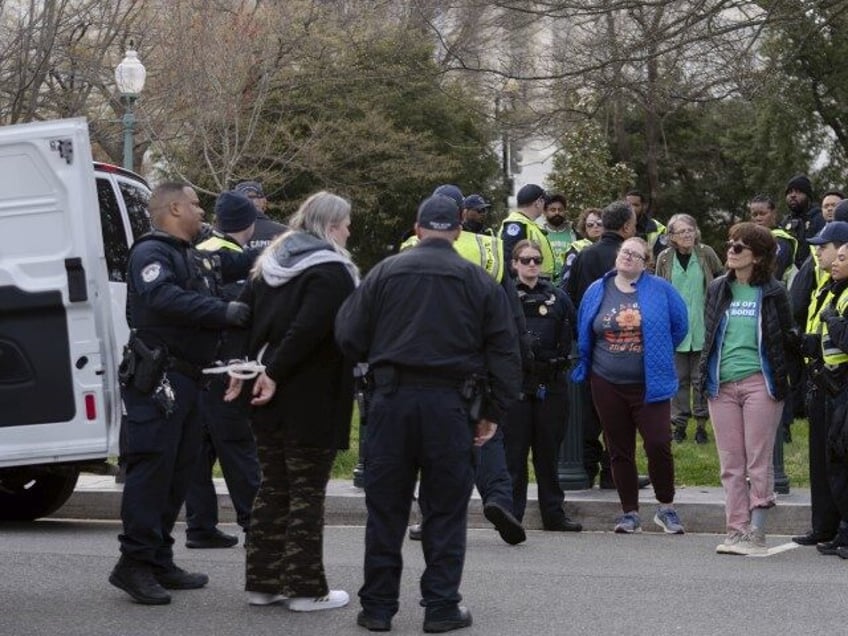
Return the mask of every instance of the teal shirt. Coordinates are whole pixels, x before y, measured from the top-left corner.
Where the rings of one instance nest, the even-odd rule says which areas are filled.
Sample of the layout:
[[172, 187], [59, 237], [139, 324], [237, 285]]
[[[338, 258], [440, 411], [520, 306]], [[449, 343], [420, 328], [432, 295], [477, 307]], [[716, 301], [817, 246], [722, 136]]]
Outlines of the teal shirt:
[[675, 350], [679, 352], [697, 352], [703, 349], [705, 334], [704, 315], [706, 294], [703, 271], [699, 260], [695, 254], [690, 257], [687, 269], [683, 268], [675, 252], [672, 261], [671, 283], [684, 299], [688, 310], [689, 330], [686, 337]]
[[727, 311], [727, 325], [721, 353], [719, 376], [719, 383], [731, 382], [741, 380], [761, 371], [760, 355], [758, 347], [759, 297], [759, 289], [753, 286], [733, 281], [730, 285], [732, 296], [732, 301]]

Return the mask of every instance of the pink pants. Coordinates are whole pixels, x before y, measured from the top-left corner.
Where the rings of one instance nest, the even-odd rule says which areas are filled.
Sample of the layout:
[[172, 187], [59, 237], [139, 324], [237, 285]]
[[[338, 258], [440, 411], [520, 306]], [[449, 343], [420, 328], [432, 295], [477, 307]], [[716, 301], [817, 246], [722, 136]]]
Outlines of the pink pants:
[[748, 532], [750, 523], [750, 511], [754, 508], [767, 508], [775, 505], [773, 452], [776, 434], [780, 424], [784, 401], [775, 401], [768, 394], [763, 375], [758, 373], [739, 381], [720, 384], [718, 396], [708, 399], [708, 407], [713, 427], [720, 461], [721, 479], [726, 498], [726, 523], [728, 531]]

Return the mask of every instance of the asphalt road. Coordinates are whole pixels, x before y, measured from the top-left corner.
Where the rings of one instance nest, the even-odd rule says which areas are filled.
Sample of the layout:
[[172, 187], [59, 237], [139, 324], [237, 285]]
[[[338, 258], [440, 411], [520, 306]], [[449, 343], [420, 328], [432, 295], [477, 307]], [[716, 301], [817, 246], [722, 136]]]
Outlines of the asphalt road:
[[[474, 627], [460, 632], [467, 635], [630, 634], [845, 634], [845, 589], [848, 561], [818, 555], [813, 548], [788, 549], [763, 558], [720, 556], [713, 552], [721, 537], [714, 535], [667, 536], [653, 533], [629, 536], [607, 533], [557, 534], [532, 531], [527, 543], [513, 548], [503, 544], [493, 530], [469, 530], [469, 546], [462, 592], [474, 618]], [[44, 520], [32, 524], [0, 525], [0, 635], [239, 635], [334, 636], [369, 633], [356, 626], [356, 592], [361, 581], [363, 527], [327, 527], [325, 544], [326, 564], [331, 586], [349, 591], [354, 601], [344, 609], [308, 614], [291, 614], [283, 606], [249, 607], [242, 590], [244, 550], [240, 549], [197, 551], [183, 548], [183, 527], [177, 527], [177, 562], [185, 568], [207, 572], [212, 580], [204, 590], [176, 592], [170, 606], [148, 607], [135, 604], [105, 580], [117, 558], [117, 522]], [[420, 634], [423, 611], [418, 605], [418, 579], [423, 567], [420, 545], [407, 543], [400, 613], [395, 617], [393, 634]], [[773, 549], [788, 541], [788, 537], [768, 537]]]

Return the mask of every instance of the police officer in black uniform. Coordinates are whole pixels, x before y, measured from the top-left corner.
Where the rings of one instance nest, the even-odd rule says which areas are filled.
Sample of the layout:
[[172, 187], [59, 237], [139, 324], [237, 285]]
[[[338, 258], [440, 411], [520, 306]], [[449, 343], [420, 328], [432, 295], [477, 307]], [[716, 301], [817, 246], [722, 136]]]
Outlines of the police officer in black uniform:
[[288, 229], [286, 225], [273, 220], [266, 214], [268, 202], [262, 186], [258, 181], [244, 181], [235, 186], [234, 191], [248, 197], [256, 208], [257, 213], [254, 232], [246, 246], [250, 249], [256, 249], [261, 250], [268, 246], [277, 236]]
[[353, 359], [369, 361], [376, 387], [368, 416], [367, 447], [368, 467], [364, 476], [368, 514], [363, 585], [359, 592], [362, 608], [356, 623], [373, 631], [387, 631], [397, 610], [402, 566], [401, 550], [419, 468], [421, 473], [419, 499], [422, 512], [422, 543], [426, 566], [421, 582], [425, 632], [443, 632], [472, 625], [470, 612], [460, 605], [459, 587], [465, 554], [468, 503], [474, 480], [472, 447], [491, 439], [511, 400], [519, 394], [520, 358], [508, 300], [497, 284], [484, 270], [461, 257], [451, 246], [459, 232], [459, 208], [451, 198], [435, 195], [420, 204], [416, 229], [421, 243], [378, 264], [355, 293], [343, 305], [336, 319], [336, 338], [343, 351]]
[[[212, 360], [220, 328], [247, 325], [250, 309], [242, 303], [225, 301], [215, 296], [214, 257], [202, 256], [191, 247], [191, 241], [199, 234], [204, 213], [194, 190], [181, 182], [158, 185], [151, 196], [149, 208], [154, 231], [138, 240], [131, 250], [128, 266], [127, 319], [133, 332], [121, 365], [122, 396], [127, 413], [126, 479], [123, 492], [121, 514], [124, 530], [119, 536], [121, 557], [108, 580], [141, 604], [159, 605], [171, 602], [167, 589], [193, 589], [203, 587], [209, 580], [205, 574], [186, 572], [173, 563], [173, 528], [194, 469], [200, 444], [201, 429], [198, 408], [202, 368]], [[246, 253], [219, 257], [224, 279], [244, 277], [254, 254]]]
[[517, 294], [523, 308], [534, 359], [525, 369], [521, 398], [510, 408], [505, 429], [506, 458], [513, 485], [513, 509], [516, 518], [522, 521], [526, 507], [528, 478], [528, 455], [531, 448], [538, 487], [538, 499], [544, 530], [579, 532], [583, 525], [568, 518], [563, 510], [564, 494], [557, 475], [558, 453], [564, 437], [568, 416], [568, 401], [566, 371], [573, 338], [576, 313], [568, 296], [551, 282], [539, 276], [543, 260], [541, 248], [537, 243], [524, 239], [514, 245], [512, 265], [517, 274], [516, 280]]

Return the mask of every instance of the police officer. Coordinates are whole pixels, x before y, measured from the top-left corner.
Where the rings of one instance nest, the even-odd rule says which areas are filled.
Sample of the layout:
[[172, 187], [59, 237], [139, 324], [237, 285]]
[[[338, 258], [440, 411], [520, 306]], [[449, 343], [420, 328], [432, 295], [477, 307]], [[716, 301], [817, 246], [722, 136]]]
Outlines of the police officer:
[[465, 551], [468, 504], [475, 476], [471, 448], [490, 439], [519, 388], [520, 360], [508, 300], [497, 284], [480, 268], [463, 259], [452, 247], [460, 228], [458, 205], [450, 198], [437, 195], [426, 199], [419, 208], [416, 229], [421, 243], [378, 264], [340, 310], [336, 320], [336, 338], [343, 351], [354, 360], [368, 359], [377, 386], [368, 416], [367, 447], [368, 467], [365, 474], [366, 504], [368, 511], [363, 585], [359, 592], [362, 608], [356, 623], [374, 631], [387, 631], [397, 610], [402, 566], [401, 550], [417, 475], [421, 471], [420, 499], [425, 567], [421, 585], [425, 632], [443, 632], [472, 625], [470, 612], [459, 604], [459, 590]]
[[543, 214], [546, 198], [545, 191], [539, 186], [535, 184], [528, 184], [520, 188], [516, 196], [518, 210], [511, 211], [501, 224], [500, 236], [503, 242], [503, 249], [505, 262], [511, 262], [513, 248], [518, 241], [526, 239], [532, 240], [538, 244], [542, 250], [543, 264], [540, 274], [543, 278], [553, 279], [554, 273], [554, 254], [550, 244], [544, 232], [536, 223], [537, 219]]
[[268, 202], [261, 183], [254, 181], [244, 181], [235, 186], [234, 191], [244, 195], [253, 203], [257, 210], [254, 232], [246, 246], [251, 249], [263, 249], [269, 245], [274, 238], [288, 229], [286, 225], [272, 220], [266, 214]]
[[505, 430], [505, 444], [508, 464], [513, 486], [514, 513], [519, 520], [523, 519], [526, 506], [528, 478], [528, 455], [531, 448], [538, 487], [538, 499], [544, 530], [580, 532], [582, 525], [567, 518], [563, 509], [564, 495], [557, 476], [558, 452], [563, 440], [568, 416], [567, 384], [565, 374], [572, 342], [575, 319], [574, 307], [566, 294], [552, 283], [539, 277], [539, 271], [543, 262], [539, 246], [532, 241], [524, 240], [517, 243], [513, 251], [513, 267], [517, 273], [516, 285], [532, 343], [533, 363], [525, 369], [521, 398], [510, 409]]
[[[502, 240], [489, 233], [484, 233], [484, 227], [470, 221], [475, 218], [474, 211], [485, 210], [490, 206], [481, 195], [475, 194], [465, 198], [457, 186], [445, 183], [434, 190], [433, 195], [444, 195], [454, 200], [461, 209], [462, 228], [453, 246], [463, 258], [484, 268], [496, 282], [501, 284], [510, 302], [517, 332], [523, 335], [527, 330], [513, 280], [504, 271]], [[504, 443], [503, 427], [499, 427], [492, 439], [478, 449], [475, 483], [482, 500], [484, 516], [494, 525], [502, 539], [510, 545], [515, 545], [526, 541], [526, 532], [513, 512], [513, 485], [507, 465]], [[421, 540], [421, 524], [413, 524], [409, 529], [410, 539]], [[412, 236], [401, 246], [401, 250], [408, 249], [419, 242], [418, 236]], [[523, 360], [529, 356], [526, 339], [522, 337], [519, 342]], [[479, 232], [472, 231], [469, 227], [476, 228]]]
[[[252, 504], [259, 486], [260, 472], [256, 446], [248, 415], [249, 392], [245, 391], [235, 400], [226, 403], [223, 399], [229, 377], [218, 374], [210, 379], [207, 390], [202, 392], [201, 411], [203, 425], [202, 444], [195, 472], [186, 495], [186, 547], [195, 549], [231, 547], [238, 543], [238, 537], [224, 533], [218, 529], [218, 502], [212, 478], [213, 464], [218, 460], [240, 527], [247, 532]], [[215, 204], [215, 231], [212, 237], [196, 245], [198, 250], [215, 253], [222, 250], [239, 254], [253, 234], [258, 210], [247, 197], [237, 192], [226, 191], [220, 194]], [[236, 300], [243, 289], [244, 279], [221, 286], [220, 295], [226, 300]]]
[[[206, 574], [188, 573], [174, 564], [172, 531], [194, 469], [200, 442], [200, 422], [198, 407], [202, 367], [211, 361], [220, 329], [229, 326], [243, 326], [249, 321], [249, 307], [215, 297], [212, 257], [200, 257], [190, 244], [200, 231], [203, 214], [195, 190], [183, 183], [168, 182], [156, 187], [148, 204], [154, 231], [140, 238], [131, 250], [128, 263], [127, 318], [133, 333], [121, 366], [122, 396], [127, 412], [126, 480], [123, 491], [121, 514], [124, 530], [119, 536], [121, 556], [108, 580], [140, 603], [154, 605], [168, 604], [171, 598], [166, 589], [193, 589], [203, 587], [208, 581]], [[250, 257], [220, 258], [224, 278], [244, 276], [249, 268]]]

